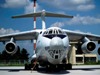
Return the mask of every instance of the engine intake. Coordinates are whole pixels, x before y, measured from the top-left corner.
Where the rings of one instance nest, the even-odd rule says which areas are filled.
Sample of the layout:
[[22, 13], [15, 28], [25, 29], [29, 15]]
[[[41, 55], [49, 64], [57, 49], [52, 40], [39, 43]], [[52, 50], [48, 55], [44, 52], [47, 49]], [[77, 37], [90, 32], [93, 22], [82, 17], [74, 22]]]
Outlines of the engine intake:
[[5, 46], [5, 49], [8, 54], [15, 54], [17, 50], [17, 45], [13, 42], [7, 42]]
[[91, 53], [94, 49], [95, 51], [96, 45], [94, 42], [90, 41], [83, 43], [83, 45], [81, 47], [83, 52], [86, 53]]

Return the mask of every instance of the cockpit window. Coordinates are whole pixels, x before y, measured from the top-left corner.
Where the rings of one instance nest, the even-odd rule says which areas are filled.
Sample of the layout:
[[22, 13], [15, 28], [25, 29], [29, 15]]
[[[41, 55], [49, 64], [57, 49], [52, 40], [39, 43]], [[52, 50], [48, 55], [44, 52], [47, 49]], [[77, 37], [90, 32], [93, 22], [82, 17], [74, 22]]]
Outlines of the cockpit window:
[[60, 30], [58, 30], [59, 34], [62, 34], [62, 31]]
[[55, 36], [62, 38], [62, 40], [65, 36], [66, 38], [66, 34], [65, 34], [59, 29], [48, 29], [48, 30], [44, 32], [43, 36], [51, 39], [54, 37], [57, 37]]
[[52, 30], [51, 31], [50, 29], [49, 34], [52, 34]]
[[45, 31], [43, 35], [47, 35], [48, 33], [48, 31]]
[[54, 34], [56, 34], [56, 30], [54, 30]]
[[58, 31], [56, 29], [56, 34], [58, 34]]

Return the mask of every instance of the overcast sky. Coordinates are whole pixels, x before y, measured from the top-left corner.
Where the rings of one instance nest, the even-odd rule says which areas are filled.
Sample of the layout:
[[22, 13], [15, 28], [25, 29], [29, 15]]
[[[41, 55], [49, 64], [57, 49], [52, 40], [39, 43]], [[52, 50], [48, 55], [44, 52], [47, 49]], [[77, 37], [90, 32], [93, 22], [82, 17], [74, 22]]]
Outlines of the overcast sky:
[[[53, 26], [55, 26], [70, 30], [75, 30], [83, 32], [87, 32], [95, 34], [100, 35], [100, 0], [37, 0], [37, 11], [42, 11], [44, 8], [47, 11], [53, 12], [66, 14], [71, 15], [75, 16], [74, 17], [73, 19], [53, 18], [46, 18], [46, 26], [47, 28]], [[32, 4], [31, 0], [0, 0], [0, 35], [10, 33], [19, 32], [23, 31], [32, 30], [33, 28], [33, 18], [19, 19], [12, 19], [11, 16], [22, 14], [31, 13], [33, 12], [33, 2]], [[32, 44], [30, 41], [25, 41], [25, 43], [21, 42], [18, 42], [18, 45], [19, 43], [21, 47], [24, 47], [28, 49], [30, 48], [30, 52], [29, 50], [30, 53], [32, 50], [33, 45]], [[41, 23], [41, 19], [39, 18], [37, 18], [37, 29], [38, 29], [42, 28]], [[3, 48], [2, 44], [0, 42], [0, 50], [4, 49]], [[27, 46], [28, 45], [30, 46]]]

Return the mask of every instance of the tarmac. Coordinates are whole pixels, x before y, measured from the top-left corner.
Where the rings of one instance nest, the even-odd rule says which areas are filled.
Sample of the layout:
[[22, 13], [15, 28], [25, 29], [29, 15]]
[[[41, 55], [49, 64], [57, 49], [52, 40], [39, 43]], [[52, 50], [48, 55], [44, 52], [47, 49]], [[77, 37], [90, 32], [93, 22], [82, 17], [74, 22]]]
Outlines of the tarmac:
[[41, 68], [41, 69], [37, 71], [25, 70], [24, 71], [24, 67], [0, 67], [0, 75], [100, 75], [100, 65], [79, 65], [77, 66], [73, 66], [73, 69], [71, 70], [66, 70], [58, 72], [46, 72], [44, 68]]

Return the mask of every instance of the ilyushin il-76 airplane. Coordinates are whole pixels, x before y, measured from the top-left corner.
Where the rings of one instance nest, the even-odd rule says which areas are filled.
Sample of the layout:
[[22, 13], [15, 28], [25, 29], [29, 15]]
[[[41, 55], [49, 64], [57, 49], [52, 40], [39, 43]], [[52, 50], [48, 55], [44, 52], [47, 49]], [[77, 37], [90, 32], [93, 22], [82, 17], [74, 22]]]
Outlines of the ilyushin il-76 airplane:
[[29, 14], [21, 15], [17, 16], [13, 16], [13, 18], [24, 18], [37, 17], [41, 17], [42, 21], [42, 29], [31, 30], [29, 31], [15, 33], [3, 35], [0, 35], [0, 41], [2, 42], [7, 41], [9, 41], [5, 43], [5, 49], [7, 53], [12, 54], [16, 53], [17, 49], [17, 45], [16, 45], [15, 41], [26, 40], [34, 40], [35, 38], [36, 42], [36, 48], [35, 53], [32, 57], [32, 60], [30, 65], [26, 64], [25, 67], [25, 69], [29, 69], [33, 68], [34, 69], [38, 69], [40, 65], [41, 66], [45, 67], [47, 69], [56, 70], [54, 69], [58, 70], [61, 70], [72, 69], [72, 65], [68, 63], [66, 63], [66, 60], [68, 56], [68, 52], [70, 51], [70, 46], [71, 46], [70, 42], [76, 42], [74, 41], [81, 42], [82, 42], [81, 48], [82, 52], [86, 54], [86, 53], [90, 53], [94, 50], [96, 49], [96, 43], [95, 45], [94, 41], [98, 41], [99, 43], [100, 39], [100, 36], [98, 35], [91, 34], [87, 33], [71, 31], [71, 30], [62, 29], [58, 27], [51, 27], [46, 29], [45, 21], [45, 17], [49, 17], [66, 18], [73, 18], [73, 16], [63, 14], [59, 14], [55, 13], [47, 12], [44, 10], [43, 11]]

